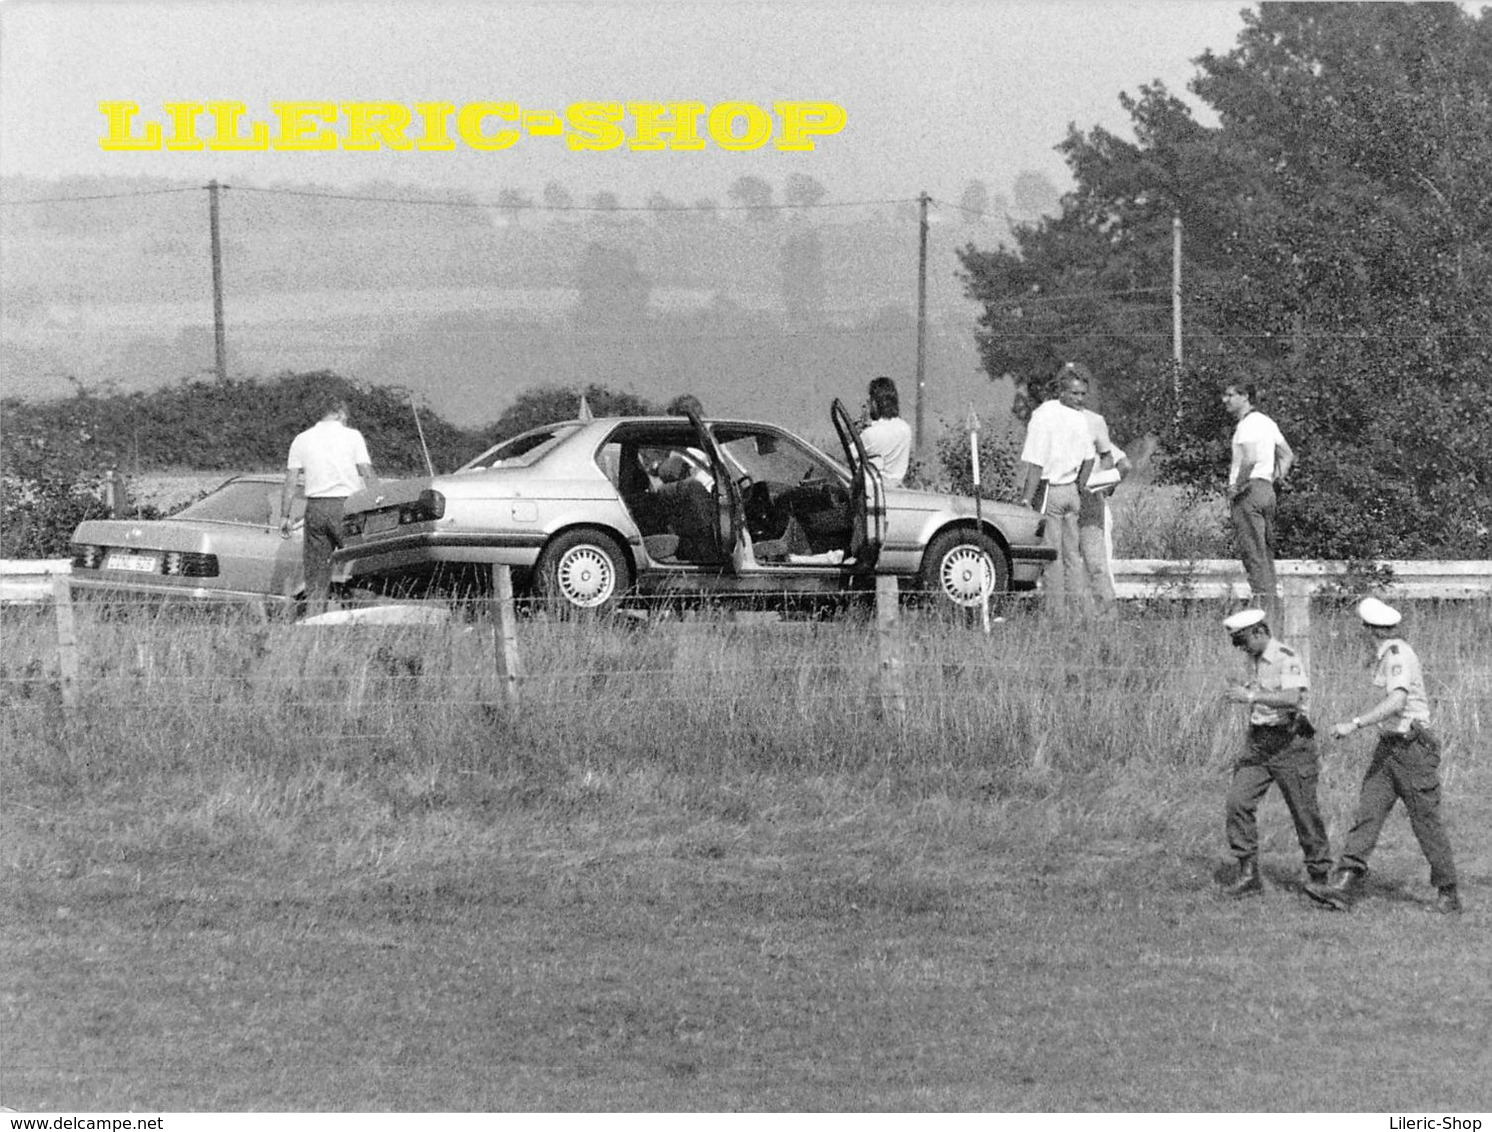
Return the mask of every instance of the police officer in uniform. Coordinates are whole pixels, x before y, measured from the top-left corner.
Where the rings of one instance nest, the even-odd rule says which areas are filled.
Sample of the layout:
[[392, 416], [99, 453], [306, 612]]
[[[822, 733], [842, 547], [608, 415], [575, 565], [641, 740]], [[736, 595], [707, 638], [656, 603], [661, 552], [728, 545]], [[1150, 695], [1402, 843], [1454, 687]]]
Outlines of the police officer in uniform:
[[1326, 882], [1331, 862], [1329, 843], [1317, 803], [1318, 751], [1308, 713], [1309, 680], [1302, 658], [1272, 637], [1263, 611], [1254, 607], [1229, 616], [1223, 621], [1235, 647], [1245, 650], [1252, 667], [1252, 679], [1246, 684], [1232, 684], [1225, 695], [1228, 700], [1249, 706], [1249, 728], [1244, 755], [1236, 762], [1226, 801], [1226, 831], [1230, 849], [1239, 862], [1239, 878], [1223, 890], [1230, 897], [1246, 897], [1264, 892], [1258, 868], [1257, 807], [1273, 784], [1278, 786], [1290, 812], [1311, 882]]
[[1327, 884], [1309, 884], [1306, 892], [1320, 903], [1337, 911], [1349, 908], [1355, 887], [1368, 870], [1368, 859], [1396, 802], [1402, 798], [1413, 832], [1431, 867], [1430, 881], [1438, 890], [1433, 912], [1455, 914], [1462, 910], [1452, 852], [1440, 818], [1439, 743], [1430, 730], [1430, 713], [1420, 662], [1410, 645], [1396, 634], [1401, 613], [1376, 598], [1367, 598], [1357, 606], [1358, 615], [1374, 644], [1376, 667], [1372, 685], [1385, 691], [1385, 697], [1369, 711], [1333, 727], [1333, 735], [1340, 740], [1365, 727], [1378, 725], [1378, 738], [1360, 792], [1356, 815], [1335, 872]]

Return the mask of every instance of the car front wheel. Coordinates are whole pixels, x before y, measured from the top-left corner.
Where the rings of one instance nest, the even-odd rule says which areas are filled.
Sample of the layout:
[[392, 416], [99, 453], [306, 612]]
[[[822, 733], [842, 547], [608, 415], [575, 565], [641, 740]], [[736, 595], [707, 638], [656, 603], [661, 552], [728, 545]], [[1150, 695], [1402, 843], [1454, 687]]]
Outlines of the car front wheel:
[[939, 607], [951, 610], [978, 610], [986, 591], [993, 600], [1008, 591], [1010, 572], [1008, 560], [996, 541], [982, 532], [969, 529], [944, 531], [933, 539], [926, 552], [919, 581], [921, 589], [930, 596]]
[[631, 586], [630, 569], [620, 545], [610, 536], [599, 531], [577, 530], [563, 533], [550, 541], [542, 552], [535, 569], [534, 582], [537, 594], [550, 609], [562, 612], [607, 612], [614, 608], [617, 598]]

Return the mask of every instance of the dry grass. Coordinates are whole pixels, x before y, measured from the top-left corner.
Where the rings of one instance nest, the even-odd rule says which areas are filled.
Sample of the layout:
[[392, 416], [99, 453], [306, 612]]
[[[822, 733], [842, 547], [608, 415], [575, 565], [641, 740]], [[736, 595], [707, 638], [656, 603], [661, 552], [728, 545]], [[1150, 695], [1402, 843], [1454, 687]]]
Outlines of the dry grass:
[[1181, 487], [1127, 484], [1117, 490], [1111, 502], [1114, 530], [1114, 553], [1116, 558], [1151, 558], [1183, 561], [1187, 560], [1228, 557], [1234, 554], [1226, 502], [1221, 496], [1200, 494]]
[[[1269, 897], [1238, 906], [1219, 900], [1221, 800], [1240, 725], [1216, 695], [1236, 666], [1211, 609], [1130, 617], [1105, 632], [1016, 615], [989, 638], [913, 619], [904, 626], [908, 727], [899, 735], [878, 715], [874, 634], [862, 621], [769, 627], [716, 620], [629, 628], [522, 621], [524, 710], [511, 715], [497, 697], [488, 624], [323, 631], [167, 614], [107, 618], [79, 610], [87, 704], [70, 719], [59, 711], [46, 618], [7, 612], [3, 736], [4, 1043], [0, 1102], [24, 1109], [505, 1109], [1486, 1110], [1492, 1025], [1492, 956], [1480, 945], [1492, 899], [1487, 763], [1478, 753], [1488, 665], [1485, 625], [1452, 608], [1415, 617], [1447, 739], [1444, 778], [1469, 909], [1457, 923], [1423, 915], [1426, 870], [1399, 815], [1375, 858], [1375, 896], [1350, 917], [1318, 913], [1293, 891], [1300, 857], [1277, 797], [1262, 810]], [[1363, 706], [1361, 646], [1344, 621], [1322, 610], [1313, 642], [1318, 717], [1332, 720]], [[1366, 749], [1336, 744], [1325, 753], [1322, 793], [1335, 840], [1344, 830]]]

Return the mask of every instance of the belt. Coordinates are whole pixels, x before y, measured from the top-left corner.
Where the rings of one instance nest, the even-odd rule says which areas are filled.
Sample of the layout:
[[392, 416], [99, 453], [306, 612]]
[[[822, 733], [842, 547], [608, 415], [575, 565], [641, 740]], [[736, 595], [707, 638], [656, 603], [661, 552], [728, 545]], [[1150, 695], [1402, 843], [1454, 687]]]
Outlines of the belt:
[[1380, 732], [1381, 738], [1400, 743], [1410, 743], [1431, 733], [1429, 728], [1422, 724], [1405, 732]]

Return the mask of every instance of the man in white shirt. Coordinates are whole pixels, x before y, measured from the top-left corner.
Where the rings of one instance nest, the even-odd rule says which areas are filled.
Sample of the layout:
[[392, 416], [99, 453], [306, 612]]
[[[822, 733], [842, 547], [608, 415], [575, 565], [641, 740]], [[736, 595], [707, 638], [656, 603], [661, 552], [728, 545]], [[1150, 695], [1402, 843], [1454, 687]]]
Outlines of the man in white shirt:
[[291, 532], [291, 507], [297, 481], [303, 477], [306, 502], [303, 538], [303, 555], [307, 616], [325, 611], [330, 590], [332, 553], [341, 543], [341, 523], [345, 498], [362, 487], [374, 487], [377, 481], [362, 433], [347, 426], [349, 412], [345, 400], [335, 400], [317, 424], [297, 435], [290, 445], [281, 502], [281, 537], [288, 538]]
[[[1047, 517], [1044, 539], [1058, 554], [1043, 573], [1042, 586], [1054, 609], [1062, 609], [1074, 602], [1090, 603], [1089, 580], [1082, 547], [1084, 539], [1091, 543], [1088, 557], [1095, 562], [1103, 555], [1103, 525], [1080, 525], [1081, 502], [1078, 479], [1082, 464], [1094, 456], [1097, 444], [1084, 408], [1091, 378], [1090, 370], [1080, 363], [1066, 363], [1058, 373], [1059, 396], [1040, 405], [1030, 418], [1020, 459], [1022, 475], [1021, 499], [1026, 506], [1038, 506]], [[1035, 499], [1041, 484], [1045, 483], [1045, 501]]]
[[868, 459], [881, 472], [886, 487], [901, 487], [909, 467], [913, 440], [911, 427], [899, 414], [899, 396], [894, 381], [888, 377], [879, 376], [870, 381], [868, 405], [871, 421], [862, 428], [859, 435]]
[[1255, 600], [1276, 624], [1279, 619], [1279, 598], [1274, 564], [1276, 499], [1275, 484], [1286, 477], [1296, 458], [1275, 422], [1256, 408], [1257, 390], [1253, 385], [1235, 384], [1226, 385], [1222, 394], [1223, 405], [1238, 421], [1232, 437], [1232, 459], [1229, 474], [1228, 493], [1237, 549]]
[[[1079, 548], [1093, 594], [1103, 608], [1111, 610], [1115, 601], [1114, 579], [1112, 567], [1112, 517], [1109, 505], [1109, 498], [1117, 484], [1116, 482], [1084, 488], [1080, 493], [1079, 530]], [[1133, 468], [1125, 452], [1112, 442], [1106, 421], [1102, 415], [1085, 407], [1082, 411], [1088, 420], [1094, 443], [1093, 470], [1108, 475], [1116, 473], [1121, 480]]]

